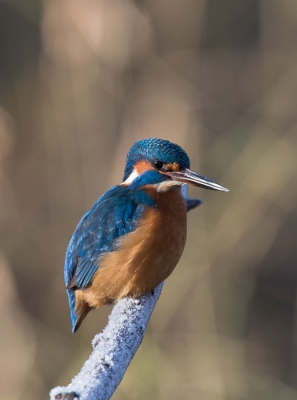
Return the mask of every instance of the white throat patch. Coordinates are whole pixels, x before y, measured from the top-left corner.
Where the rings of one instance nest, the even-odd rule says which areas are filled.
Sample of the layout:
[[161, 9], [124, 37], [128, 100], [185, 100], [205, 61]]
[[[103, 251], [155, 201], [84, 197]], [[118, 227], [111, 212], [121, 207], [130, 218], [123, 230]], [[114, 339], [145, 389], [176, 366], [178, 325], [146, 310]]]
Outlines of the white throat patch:
[[171, 188], [184, 185], [184, 183], [179, 181], [169, 180], [156, 184], [153, 185], [153, 186], [157, 192], [162, 193], [169, 191]]

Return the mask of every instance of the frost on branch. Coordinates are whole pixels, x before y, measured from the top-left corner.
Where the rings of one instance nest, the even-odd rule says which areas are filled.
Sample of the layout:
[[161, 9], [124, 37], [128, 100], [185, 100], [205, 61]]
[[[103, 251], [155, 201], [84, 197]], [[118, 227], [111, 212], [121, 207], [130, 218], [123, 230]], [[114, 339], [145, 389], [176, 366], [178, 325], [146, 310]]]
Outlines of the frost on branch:
[[[74, 394], [77, 394], [77, 398], [81, 400], [98, 400], [109, 399], [112, 395], [120, 382], [128, 366], [139, 346], [143, 338], [146, 327], [156, 302], [160, 295], [163, 283], [155, 289], [154, 294], [149, 293], [137, 298], [124, 298], [115, 305], [112, 311], [107, 325], [103, 332], [95, 336], [92, 343], [93, 347], [93, 352], [79, 373], [66, 388], [58, 387], [51, 391], [51, 399], [75, 399]], [[64, 395], [57, 396], [63, 392]], [[70, 395], [65, 396], [66, 392]]]
[[[137, 298], [125, 298], [119, 301], [114, 307], [109, 317], [108, 323], [103, 332], [95, 336], [92, 343], [93, 347], [93, 351], [88, 360], [87, 360], [78, 374], [67, 387], [57, 387], [51, 390], [50, 395], [50, 400], [108, 400], [112, 395], [121, 381], [127, 368], [141, 343], [143, 339], [146, 327], [148, 323], [156, 303], [161, 293], [163, 282], [154, 291], [154, 293], [148, 293]], [[188, 211], [196, 207], [201, 204], [201, 199], [192, 199], [187, 196], [186, 184], [182, 189], [183, 196], [185, 197]]]

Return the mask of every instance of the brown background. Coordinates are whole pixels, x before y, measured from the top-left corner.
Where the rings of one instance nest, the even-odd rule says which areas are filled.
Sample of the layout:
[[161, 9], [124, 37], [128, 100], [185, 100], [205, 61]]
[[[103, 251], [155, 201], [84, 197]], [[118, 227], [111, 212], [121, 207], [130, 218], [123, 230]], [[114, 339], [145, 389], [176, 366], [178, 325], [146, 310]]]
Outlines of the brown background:
[[147, 137], [161, 137], [179, 143], [189, 154], [193, 169], [229, 188], [229, 194], [192, 189], [191, 195], [204, 198], [204, 205], [190, 213], [187, 245], [181, 262], [166, 284], [150, 323], [143, 343], [113, 399], [212, 400], [289, 400], [297, 397], [296, 277], [297, 239], [297, 111], [297, 3], [291, 0], [152, 0], [148, 1], [94, 0], [1, 0], [0, 5], [0, 268], [1, 286], [0, 309], [0, 399], [46, 399], [51, 387], [68, 383], [91, 351], [90, 339], [105, 326], [110, 307], [91, 313], [75, 336], [71, 335], [69, 313], [63, 280], [63, 265], [66, 246], [80, 217], [104, 191], [121, 180], [127, 151], [136, 140]]

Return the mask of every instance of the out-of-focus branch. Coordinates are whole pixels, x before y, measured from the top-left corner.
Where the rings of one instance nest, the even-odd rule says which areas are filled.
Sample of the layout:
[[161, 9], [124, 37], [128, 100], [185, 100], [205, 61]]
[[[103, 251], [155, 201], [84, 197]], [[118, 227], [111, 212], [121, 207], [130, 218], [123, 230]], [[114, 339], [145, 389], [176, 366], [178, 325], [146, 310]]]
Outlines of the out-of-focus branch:
[[[130, 363], [143, 339], [146, 327], [150, 319], [153, 310], [162, 290], [163, 282], [154, 291], [154, 293], [148, 293], [137, 298], [125, 298], [119, 301], [114, 307], [109, 317], [109, 321], [103, 332], [95, 336], [92, 343], [93, 347], [93, 351], [88, 360], [87, 360], [78, 374], [67, 387], [57, 387], [51, 390], [50, 395], [50, 400], [108, 400], [112, 395], [121, 381]], [[187, 189], [185, 184], [182, 189], [183, 196], [185, 197], [188, 211], [196, 207], [201, 204], [201, 199], [192, 199], [187, 196]]]

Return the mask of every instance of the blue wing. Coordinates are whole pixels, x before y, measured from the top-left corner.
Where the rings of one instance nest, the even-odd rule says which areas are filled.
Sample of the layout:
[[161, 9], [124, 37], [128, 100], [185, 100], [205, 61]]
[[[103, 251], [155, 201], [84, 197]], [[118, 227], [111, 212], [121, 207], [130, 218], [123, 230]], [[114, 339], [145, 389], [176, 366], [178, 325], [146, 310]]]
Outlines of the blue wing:
[[147, 193], [141, 190], [137, 191], [131, 191], [127, 186], [115, 186], [105, 193], [82, 218], [75, 231], [67, 248], [64, 271], [65, 280], [69, 301], [72, 324], [75, 326], [77, 318], [74, 312], [75, 304], [75, 290], [78, 288], [85, 288], [90, 284], [95, 273], [100, 266], [98, 263], [98, 257], [102, 254], [116, 250], [117, 243], [116, 239], [137, 229], [137, 222], [141, 217], [146, 206], [154, 207], [155, 203]]

